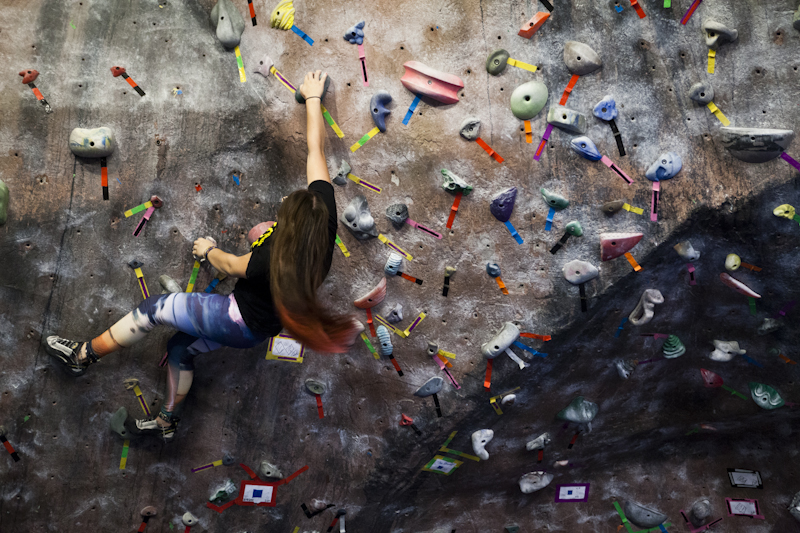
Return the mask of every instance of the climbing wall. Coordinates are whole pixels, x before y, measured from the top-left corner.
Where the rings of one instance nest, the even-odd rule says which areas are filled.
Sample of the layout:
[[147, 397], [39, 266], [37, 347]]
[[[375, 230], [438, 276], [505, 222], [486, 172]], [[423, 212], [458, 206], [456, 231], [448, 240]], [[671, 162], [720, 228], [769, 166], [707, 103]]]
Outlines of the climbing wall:
[[[788, 508], [798, 489], [798, 311], [798, 226], [772, 210], [800, 203], [796, 170], [782, 157], [755, 164], [736, 159], [723, 144], [722, 116], [734, 127], [793, 130], [800, 117], [800, 33], [793, 28], [794, 0], [641, 0], [550, 2], [499, 0], [296, 1], [295, 31], [269, 27], [273, 2], [232, 0], [246, 24], [237, 51], [223, 47], [210, 17], [215, 1], [4, 0], [0, 15], [0, 177], [11, 192], [7, 222], [0, 227], [0, 423], [9, 455], [0, 461], [0, 531], [185, 531], [184, 512], [198, 518], [191, 531], [330, 532], [341, 509], [350, 532], [691, 531], [717, 521], [711, 531], [786, 532], [799, 528]], [[324, 69], [333, 81], [323, 103], [344, 137], [326, 125], [328, 167], [333, 177], [345, 160], [356, 178], [381, 189], [380, 194], [349, 179], [335, 190], [339, 214], [356, 195], [365, 195], [378, 232], [412, 257], [400, 269], [423, 284], [388, 275], [386, 299], [372, 313], [386, 317], [397, 303], [404, 307], [392, 359], [374, 356], [362, 339], [344, 356], [306, 352], [301, 363], [266, 358], [267, 344], [248, 350], [223, 349], [200, 357], [176, 443], [121, 439], [107, 425], [120, 406], [138, 418], [158, 409], [165, 393], [165, 369], [159, 366], [170, 331], [157, 329], [138, 345], [107, 357], [77, 380], [62, 375], [41, 346], [48, 334], [86, 340], [100, 333], [142, 301], [135, 260], [151, 294], [160, 293], [159, 275], [169, 275], [185, 288], [192, 275], [191, 242], [211, 235], [223, 250], [244, 255], [251, 226], [275, 218], [281, 197], [305, 185], [305, 111], [279, 76], [255, 74], [269, 59], [286, 82], [297, 87], [309, 69]], [[358, 240], [340, 223], [342, 245], [320, 293], [329, 309], [368, 317], [352, 303], [379, 284], [391, 249], [379, 239]], [[309, 467], [273, 492], [275, 506], [232, 507], [219, 514], [205, 505], [229, 479], [237, 487], [264, 460], [278, 467], [284, 477]], [[558, 104], [569, 85], [567, 108], [584, 115], [587, 137], [632, 183], [600, 161], [588, 161], [569, 146], [576, 136], [555, 126], [538, 156], [549, 108]], [[399, 82], [410, 60], [463, 80], [455, 105], [422, 98], [408, 116], [416, 95]], [[102, 162], [72, 154], [68, 140], [74, 128], [113, 127], [117, 146], [106, 162], [108, 200], [104, 200]], [[508, 321], [530, 335], [511, 348], [528, 367], [521, 369], [500, 350], [489, 378], [481, 345], [490, 344]], [[526, 124], [509, 107], [514, 89], [533, 80], [547, 86], [548, 104]], [[603, 67], [574, 79], [563, 56], [568, 41], [584, 43], [597, 53]], [[630, 256], [599, 261], [602, 233], [643, 234]], [[739, 34], [716, 50], [712, 75], [703, 24], [709, 18]], [[511, 186], [518, 190], [509, 221], [522, 243], [489, 211], [493, 197]], [[626, 155], [621, 157], [611, 127], [592, 112], [606, 94], [614, 98]], [[385, 131], [364, 139], [374, 126], [369, 101], [381, 89], [392, 95]], [[475, 188], [461, 199], [452, 227], [446, 227], [456, 197], [442, 188], [444, 168]], [[407, 224], [397, 230], [385, 215], [388, 205], [406, 203], [411, 219], [443, 235], [440, 240]], [[670, 151], [683, 161], [674, 178], [653, 183], [644, 173]], [[562, 267], [577, 259], [600, 271], [581, 288], [566, 281]], [[650, 323], [627, 320], [647, 289], [660, 291]], [[498, 48], [532, 71], [510, 65], [496, 76], [488, 74], [485, 60]], [[480, 119], [480, 138], [503, 162], [458, 133], [468, 117]], [[155, 195], [163, 201], [137, 236], [132, 235], [145, 212], [123, 215]], [[343, 39], [346, 30], [364, 19], [365, 86], [359, 46]], [[550, 218], [540, 187], [570, 202]], [[413, 395], [435, 375], [445, 380], [435, 399]], [[487, 428], [494, 432], [480, 461], [470, 436]], [[517, 34], [538, 12], [550, 15], [529, 39]], [[304, 384], [308, 378], [325, 384], [321, 409]], [[724, 272], [760, 296], [751, 299], [722, 282]], [[203, 265], [193, 290], [204, 291], [217, 273]], [[708, 500], [709, 517], [691, 526], [693, 505]], [[725, 270], [729, 253], [760, 269]], [[689, 98], [695, 83], [706, 96], [713, 87], [712, 106]], [[682, 258], [672, 246], [688, 241], [700, 257]], [[573, 220], [583, 229], [551, 254]], [[508, 295], [487, 272], [486, 263], [497, 263]], [[52, 112], [17, 72], [37, 69], [33, 84]], [[442, 292], [446, 266], [455, 267], [447, 297]], [[226, 278], [212, 290], [227, 295], [235, 281]], [[627, 206], [610, 215], [601, 208], [614, 200]], [[545, 432], [543, 451], [525, 446]], [[652, 213], [654, 183], [661, 187], [656, 212]], [[800, 158], [798, 147], [785, 144], [786, 155]], [[429, 356], [429, 342], [447, 354]], [[129, 82], [111, 71], [124, 66]], [[157, 511], [143, 523], [143, 508]]]

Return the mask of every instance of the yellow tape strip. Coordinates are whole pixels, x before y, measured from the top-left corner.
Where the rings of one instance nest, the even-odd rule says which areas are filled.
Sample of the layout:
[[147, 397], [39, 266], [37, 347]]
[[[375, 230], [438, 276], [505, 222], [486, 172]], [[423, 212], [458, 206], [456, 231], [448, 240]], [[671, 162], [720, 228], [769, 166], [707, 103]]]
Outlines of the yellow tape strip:
[[411, 333], [412, 329], [416, 328], [419, 324], [423, 320], [426, 318], [426, 314], [422, 311], [419, 315], [412, 323], [408, 328], [404, 330], [405, 337], [408, 337]]
[[496, 397], [494, 397], [489, 400], [491, 405], [495, 411], [497, 415], [502, 415], [503, 413], [499, 405], [496, 400]]
[[126, 467], [129, 448], [130, 440], [127, 439], [124, 441], [122, 454], [119, 467], [120, 470], [124, 470]]
[[350, 254], [344, 243], [342, 242], [340, 238], [337, 233], [335, 240], [336, 243], [346, 258], [350, 257]]
[[628, 211], [639, 215], [643, 215], [644, 212], [642, 208], [634, 207], [627, 203], [624, 203], [622, 208]]
[[142, 204], [124, 212], [124, 216], [127, 218], [133, 215], [135, 210], [136, 213], [141, 212], [139, 211], [145, 210], [153, 206], [152, 202], [150, 201], [149, 201], [143, 204]]
[[375, 320], [385, 326], [388, 330], [402, 338], [406, 338], [407, 336], [404, 331], [400, 330], [390, 323], [382, 316], [376, 314], [374, 316]]
[[707, 105], [708, 108], [724, 126], [729, 126], [730, 122], [727, 118], [722, 112], [713, 102], [709, 102]]
[[537, 71], [538, 67], [515, 59], [509, 58], [507, 64], [533, 73]]
[[144, 406], [146, 402], [143, 397], [143, 394], [141, 390], [138, 385], [134, 385], [133, 390], [135, 394], [141, 401], [140, 400], [140, 405], [147, 416], [150, 416], [150, 413], [146, 410]]
[[382, 189], [377, 186], [350, 173], [348, 173], [347, 178], [362, 186], [379, 194], [381, 193]]
[[293, 87], [287, 84], [282, 78], [282, 77], [277, 69], [274, 66], [270, 68], [270, 73], [272, 73], [276, 79], [290, 91], [290, 92], [295, 93], [296, 91]]
[[408, 260], [412, 262], [413, 258], [410, 254], [399, 247], [394, 243], [383, 235], [379, 233], [378, 238], [381, 242], [385, 244], [398, 253], [404, 256]]
[[217, 460], [211, 463], [214, 467], [221, 466], [222, 466], [223, 462], [222, 460]]
[[246, 82], [246, 76], [244, 68], [243, 61], [240, 50], [238, 44], [235, 48], [235, 52], [237, 64], [239, 72], [240, 80], [241, 84]]
[[296, 526], [293, 532], [294, 533], [298, 533], [300, 531], [300, 527], [298, 526], [297, 528]]
[[343, 132], [325, 107], [324, 105], [320, 104], [322, 113], [324, 118], [339, 138], [343, 138], [344, 134]]
[[361, 332], [360, 336], [365, 343], [375, 359], [379, 361], [380, 357], [377, 351], [371, 343], [368, 338], [364, 332]]
[[189, 283], [188, 282], [187, 288], [185, 292], [190, 294], [193, 290], [200, 267], [200, 262], [195, 259], [192, 272]]
[[142, 292], [144, 298], [147, 298], [148, 296], [145, 292], [146, 287], [146, 283], [143, 276], [143, 271], [142, 273], [141, 268], [135, 268], [134, 271], [137, 278], [141, 280], [141, 283], [140, 288]]
[[714, 74], [715, 70], [715, 61], [716, 51], [712, 50], [709, 50], [708, 55], [708, 63], [707, 72], [711, 74]]
[[456, 358], [456, 354], [450, 352], [446, 352], [446, 351], [440, 349], [438, 352], [438, 354], [451, 359], [455, 359]]
[[350, 148], [351, 152], [355, 152], [357, 150], [372, 138], [380, 132], [379, 128], [376, 126], [363, 136], [354, 144]]

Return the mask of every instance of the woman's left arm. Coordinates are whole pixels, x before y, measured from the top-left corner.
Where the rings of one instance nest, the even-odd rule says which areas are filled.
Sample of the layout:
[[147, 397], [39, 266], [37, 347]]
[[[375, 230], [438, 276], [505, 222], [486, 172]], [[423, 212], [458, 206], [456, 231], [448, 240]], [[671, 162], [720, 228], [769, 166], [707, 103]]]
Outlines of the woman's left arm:
[[242, 278], [246, 278], [246, 272], [252, 253], [252, 252], [242, 256], [238, 256], [223, 251], [215, 247], [211, 241], [202, 238], [196, 240], [193, 245], [193, 254], [197, 257], [204, 257], [215, 268], [222, 273], [232, 277]]

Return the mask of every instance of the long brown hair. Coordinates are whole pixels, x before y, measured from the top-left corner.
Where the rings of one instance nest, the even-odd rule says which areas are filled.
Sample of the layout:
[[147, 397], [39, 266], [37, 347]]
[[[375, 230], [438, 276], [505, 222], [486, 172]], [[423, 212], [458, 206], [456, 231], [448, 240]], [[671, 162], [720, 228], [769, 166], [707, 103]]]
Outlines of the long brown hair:
[[343, 353], [348, 351], [359, 329], [351, 316], [332, 316], [325, 311], [318, 302], [316, 291], [326, 276], [325, 261], [330, 243], [328, 224], [329, 210], [318, 194], [307, 190], [299, 190], [290, 194], [282, 203], [277, 216], [278, 224], [271, 240], [270, 285], [274, 304], [282, 324], [294, 337], [313, 350], [322, 352]]

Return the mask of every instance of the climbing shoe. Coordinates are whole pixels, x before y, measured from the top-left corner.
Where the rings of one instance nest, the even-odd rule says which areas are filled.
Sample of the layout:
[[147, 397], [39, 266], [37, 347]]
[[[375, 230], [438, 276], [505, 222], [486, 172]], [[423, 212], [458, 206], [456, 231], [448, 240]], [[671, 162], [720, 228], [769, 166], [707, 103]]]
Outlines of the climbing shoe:
[[[178, 419], [173, 417], [166, 418], [161, 413], [157, 416], [141, 420], [136, 420], [135, 424], [136, 428], [136, 432], [143, 436], [161, 436], [165, 442], [172, 442], [176, 435]], [[159, 417], [170, 422], [170, 426], [162, 426], [158, 424], [157, 419]]]
[[46, 338], [45, 350], [59, 362], [69, 375], [76, 377], [84, 374], [88, 366], [98, 361], [98, 358], [89, 350], [87, 350], [87, 358], [84, 362], [79, 362], [79, 353], [84, 343], [74, 341], [56, 336], [50, 336]]

